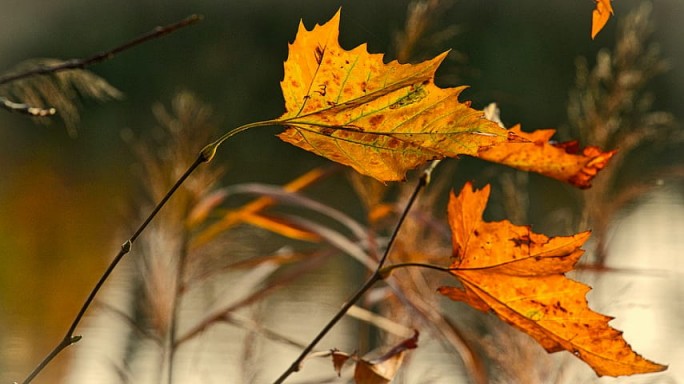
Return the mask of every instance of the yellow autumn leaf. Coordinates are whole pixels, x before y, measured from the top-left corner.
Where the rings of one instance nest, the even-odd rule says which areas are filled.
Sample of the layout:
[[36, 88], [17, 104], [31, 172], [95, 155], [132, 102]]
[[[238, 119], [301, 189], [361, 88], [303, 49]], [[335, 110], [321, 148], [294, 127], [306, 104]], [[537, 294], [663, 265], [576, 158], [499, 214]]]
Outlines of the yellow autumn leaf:
[[290, 44], [288, 58], [284, 65], [284, 78], [281, 83], [286, 111], [276, 122], [288, 127], [279, 136], [282, 140], [340, 163], [353, 167], [356, 171], [383, 181], [403, 180], [407, 171], [428, 161], [462, 154], [475, 155], [484, 148], [502, 142], [520, 140], [514, 134], [483, 118], [483, 113], [469, 107], [469, 103], [460, 103], [457, 98], [465, 87], [442, 89], [434, 84], [435, 71], [448, 53], [418, 64], [383, 63], [383, 54], [369, 54], [365, 43], [351, 50], [344, 50], [338, 43], [340, 15], [339, 10], [330, 21], [309, 31], [301, 23], [294, 43]]

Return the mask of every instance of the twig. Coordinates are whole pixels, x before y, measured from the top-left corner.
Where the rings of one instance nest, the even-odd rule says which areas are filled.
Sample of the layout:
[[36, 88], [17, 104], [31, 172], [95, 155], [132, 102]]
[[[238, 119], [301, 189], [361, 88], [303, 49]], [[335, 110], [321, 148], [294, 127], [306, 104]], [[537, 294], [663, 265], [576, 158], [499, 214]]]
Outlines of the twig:
[[144, 221], [129, 239], [123, 243], [120, 250], [92, 289], [72, 323], [64, 337], [59, 343], [39, 364], [27, 377], [23, 382], [25, 384], [30, 383], [59, 353], [67, 347], [79, 341], [82, 336], [74, 336], [75, 329], [78, 325], [97, 294], [115, 268], [125, 255], [130, 252], [132, 245], [174, 193], [183, 183], [201, 164], [211, 160], [205, 156], [205, 152], [203, 150], [196, 160], [189, 167], [170, 189]]
[[196, 325], [174, 340], [173, 348], [177, 348], [187, 341], [203, 332], [209, 327], [221, 321], [227, 321], [237, 310], [248, 306], [281, 288], [304, 273], [308, 272], [317, 265], [322, 258], [327, 258], [331, 254], [330, 252], [321, 253], [310, 258], [304, 263], [294, 267], [266, 286], [258, 290], [243, 298], [237, 302], [216, 311], [208, 316]]
[[374, 272], [362, 286], [350, 298], [321, 330], [281, 376], [273, 382], [276, 384], [281, 384], [293, 373], [299, 371], [300, 365], [318, 343], [347, 313], [352, 306], [377, 282], [384, 279], [386, 275], [382, 273], [383, 265], [386, 261], [399, 232], [412, 206], [416, 200], [419, 193], [430, 181], [431, 174], [438, 162], [439, 161], [435, 161], [423, 172], [400, 217], [390, 238], [384, 253], [379, 262]]
[[378, 314], [361, 307], [354, 305], [349, 310], [347, 313], [349, 316], [365, 322], [374, 326], [379, 329], [403, 338], [407, 338], [414, 334], [414, 330], [396, 322], [387, 317]]
[[112, 59], [116, 55], [124, 51], [151, 40], [164, 36], [184, 27], [191, 25], [202, 20], [203, 16], [194, 14], [175, 23], [164, 26], [159, 26], [150, 31], [112, 49], [81, 59], [70, 59], [57, 64], [41, 66], [22, 72], [0, 76], [0, 85], [36, 75], [45, 75], [72, 69], [82, 69], [104, 61]]
[[168, 349], [167, 354], [167, 383], [173, 384], [174, 367], [174, 363], [177, 350], [175, 343], [178, 333], [178, 327], [182, 298], [181, 291], [187, 265], [189, 246], [189, 234], [187, 228], [183, 233], [182, 248], [177, 263], [176, 278], [174, 288], [174, 295], [171, 320], [168, 332], [168, 336], [165, 347]]
[[274, 341], [297, 348], [304, 348], [305, 345], [293, 339], [286, 335], [281, 334], [258, 324], [258, 323], [250, 319], [244, 318], [235, 313], [227, 313], [223, 320], [227, 323], [232, 324], [245, 330], [248, 330], [259, 334], [259, 335]]
[[146, 329], [145, 329], [130, 316], [122, 310], [117, 308], [112, 305], [105, 303], [101, 302], [96, 305], [103, 310], [108, 311], [120, 318], [129, 327], [137, 333], [142, 337], [153, 341], [161, 347], [163, 347], [163, 341], [156, 335]]
[[53, 115], [57, 112], [55, 108], [47, 108], [33, 107], [29, 105], [22, 103], [18, 103], [11, 101], [4, 97], [0, 97], [0, 106], [7, 110], [11, 112], [16, 112], [36, 117], [44, 117]]

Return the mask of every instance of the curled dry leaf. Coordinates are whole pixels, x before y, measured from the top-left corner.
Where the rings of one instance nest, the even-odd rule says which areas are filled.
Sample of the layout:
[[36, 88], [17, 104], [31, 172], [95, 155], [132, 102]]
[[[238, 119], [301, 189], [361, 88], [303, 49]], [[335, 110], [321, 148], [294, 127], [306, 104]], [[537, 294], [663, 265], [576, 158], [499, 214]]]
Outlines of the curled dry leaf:
[[330, 21], [309, 31], [301, 23], [294, 43], [290, 44], [288, 58], [284, 65], [284, 77], [281, 86], [285, 100], [286, 111], [277, 121], [288, 128], [279, 135], [282, 140], [342, 164], [352, 167], [360, 173], [371, 176], [383, 182], [403, 180], [407, 171], [431, 160], [463, 154], [475, 155], [486, 147], [499, 143], [519, 140], [515, 135], [483, 117], [483, 113], [469, 107], [469, 103], [460, 103], [457, 98], [465, 87], [441, 89], [434, 84], [435, 71], [446, 56], [446, 52], [430, 60], [417, 64], [383, 63], [383, 54], [369, 54], [365, 44], [348, 51], [343, 49], [338, 43], [340, 16], [339, 10]]
[[591, 180], [605, 167], [616, 151], [602, 152], [598, 147], [589, 146], [581, 150], [576, 141], [561, 143], [554, 143], [550, 140], [556, 131], [552, 129], [537, 130], [530, 133], [523, 132], [519, 125], [510, 129], [514, 134], [527, 140], [529, 142], [512, 144], [504, 143], [481, 149], [477, 156], [482, 159], [506, 165], [517, 169], [534, 172], [562, 181], [569, 183], [583, 189], [591, 187]]
[[333, 364], [335, 371], [340, 378], [341, 376], [341, 371], [344, 365], [349, 359], [354, 356], [344, 352], [334, 349], [330, 351], [330, 352]]
[[482, 217], [489, 195], [489, 187], [475, 192], [468, 183], [459, 196], [451, 195], [448, 212], [453, 239], [454, 259], [451, 272], [461, 284], [463, 288], [441, 287], [438, 292], [454, 300], [462, 301], [481, 311], [492, 311], [501, 319], [531, 336], [549, 352], [570, 351], [592, 367], [598, 375], [619, 376], [662, 371], [668, 367], [650, 361], [635, 353], [623, 338], [621, 332], [607, 325], [612, 318], [593, 311], [589, 308], [585, 295], [591, 287], [568, 278], [564, 274], [572, 269], [583, 253], [580, 247], [590, 237], [587, 231], [571, 236], [550, 238], [542, 234], [533, 233], [528, 226], [516, 226], [508, 221], [485, 223]]
[[412, 337], [404, 340], [378, 359], [368, 360], [360, 359], [356, 364], [354, 376], [355, 383], [360, 384], [389, 384], [398, 371], [403, 361], [404, 355], [407, 350], [417, 348], [419, 333], [417, 329]]

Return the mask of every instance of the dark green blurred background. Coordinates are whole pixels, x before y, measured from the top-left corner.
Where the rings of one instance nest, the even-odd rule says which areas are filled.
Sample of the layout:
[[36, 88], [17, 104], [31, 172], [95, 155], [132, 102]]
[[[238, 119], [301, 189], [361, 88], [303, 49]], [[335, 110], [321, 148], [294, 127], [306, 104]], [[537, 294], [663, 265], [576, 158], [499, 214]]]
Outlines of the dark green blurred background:
[[[395, 58], [395, 36], [403, 27], [409, 1], [274, 1], [92, 1], [72, 0], [55, 2], [0, 0], [0, 72], [30, 58], [77, 58], [111, 48], [158, 25], [168, 24], [193, 13], [204, 15], [204, 22], [131, 50], [90, 69], [124, 93], [125, 99], [101, 104], [85, 99], [77, 137], [70, 137], [60, 121], [46, 126], [36, 124], [24, 116], [0, 110], [0, 346], [0, 382], [19, 380], [62, 335], [97, 276], [123, 239], [121, 230], [136, 182], [132, 177], [135, 160], [121, 132], [142, 136], [156, 125], [150, 109], [155, 102], [167, 104], [179, 90], [190, 90], [213, 107], [224, 131], [245, 123], [277, 117], [284, 112], [279, 86], [288, 43], [293, 40], [300, 18], [308, 28], [329, 18], [342, 5], [341, 45], [348, 49], [367, 41], [370, 52], [386, 52], [387, 59]], [[535, 0], [493, 1], [459, 0], [439, 18], [434, 30], [456, 26], [458, 33], [436, 45], [424, 46], [416, 53], [420, 59], [448, 50], [454, 50], [439, 70], [437, 82], [440, 86], [471, 85], [461, 98], [473, 100], [473, 106], [480, 109], [493, 100], [499, 104], [505, 124], [523, 123], [523, 129], [560, 128], [560, 139], [568, 139], [566, 110], [569, 90], [573, 87], [576, 57], [585, 56], [592, 65], [599, 49], [613, 47], [617, 21], [642, 1], [622, 0], [614, 1], [615, 15], [594, 42], [589, 37], [592, 0]], [[274, 136], [278, 128], [264, 128], [234, 138], [221, 148], [217, 161], [227, 168], [226, 183], [253, 181], [282, 184], [325, 160], [283, 143]], [[653, 81], [650, 88], [655, 96], [654, 109], [673, 113], [679, 122], [683, 121], [684, 79], [684, 3], [680, 0], [659, 0], [653, 4], [654, 36], [673, 69]], [[660, 167], [683, 163], [682, 144], [666, 144], [644, 150], [628, 164], [626, 178], [638, 178], [657, 171]], [[69, 357], [66, 353], [37, 382], [55, 382]]]

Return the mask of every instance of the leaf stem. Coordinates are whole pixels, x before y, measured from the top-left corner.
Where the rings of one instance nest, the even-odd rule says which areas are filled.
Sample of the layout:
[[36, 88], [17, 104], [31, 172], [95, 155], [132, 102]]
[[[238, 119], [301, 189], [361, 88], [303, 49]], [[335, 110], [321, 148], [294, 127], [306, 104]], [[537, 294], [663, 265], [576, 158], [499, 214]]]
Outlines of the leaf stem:
[[432, 172], [439, 161], [433, 161], [420, 177], [392, 233], [386, 248], [375, 270], [365, 283], [347, 300], [340, 309], [333, 317], [320, 331], [280, 377], [274, 381], [274, 384], [282, 384], [291, 374], [300, 370], [302, 362], [322, 339], [346, 314], [351, 307], [377, 282], [384, 279], [387, 275], [383, 271], [383, 265], [386, 261], [401, 228], [411, 208], [415, 202], [420, 191], [429, 183]]
[[386, 277], [390, 275], [393, 270], [397, 269], [411, 267], [417, 267], [436, 270], [443, 272], [449, 272], [454, 270], [454, 268], [446, 267], [438, 265], [422, 263], [412, 262], [402, 263], [395, 264], [382, 268], [380, 271], [381, 274]]
[[228, 139], [233, 136], [237, 134], [256, 127], [278, 125], [284, 124], [278, 120], [265, 120], [267, 121], [262, 121], [246, 124], [236, 128], [228, 132], [223, 135], [218, 139], [204, 147], [201, 152], [201, 155], [208, 159], [208, 162], [212, 160], [219, 146]]

